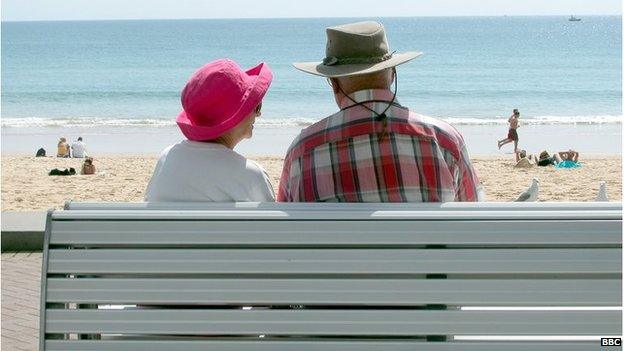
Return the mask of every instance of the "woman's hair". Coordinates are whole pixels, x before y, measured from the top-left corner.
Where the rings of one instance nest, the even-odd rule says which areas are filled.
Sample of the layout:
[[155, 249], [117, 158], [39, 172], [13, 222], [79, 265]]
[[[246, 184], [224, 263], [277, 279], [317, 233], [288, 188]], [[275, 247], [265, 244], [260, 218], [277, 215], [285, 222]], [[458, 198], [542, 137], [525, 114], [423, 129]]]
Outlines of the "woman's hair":
[[539, 156], [539, 160], [546, 159], [549, 157], [549, 153], [546, 151], [542, 151]]

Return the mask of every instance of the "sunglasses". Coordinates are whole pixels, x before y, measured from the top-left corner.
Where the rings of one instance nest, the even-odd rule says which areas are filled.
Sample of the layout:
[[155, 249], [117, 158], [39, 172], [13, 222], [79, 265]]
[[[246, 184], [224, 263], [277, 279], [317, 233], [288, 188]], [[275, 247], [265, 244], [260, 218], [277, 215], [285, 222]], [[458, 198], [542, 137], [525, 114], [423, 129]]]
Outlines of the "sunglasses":
[[261, 102], [259, 105], [257, 105], [254, 111], [257, 115], [258, 114], [261, 112], [262, 104]]

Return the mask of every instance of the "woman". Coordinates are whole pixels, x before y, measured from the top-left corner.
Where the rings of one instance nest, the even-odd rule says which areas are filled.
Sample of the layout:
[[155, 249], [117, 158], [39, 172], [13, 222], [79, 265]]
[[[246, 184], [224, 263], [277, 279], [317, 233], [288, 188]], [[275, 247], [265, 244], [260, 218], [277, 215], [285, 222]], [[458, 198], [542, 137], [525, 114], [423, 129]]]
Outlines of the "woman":
[[70, 156], [69, 149], [69, 144], [66, 142], [66, 138], [62, 137], [59, 141], [57, 145], [57, 157], [61, 157], [66, 158]]
[[146, 191], [145, 200], [151, 202], [181, 201], [214, 202], [227, 202], [246, 201], [261, 202], [274, 201], [273, 189], [266, 173], [260, 165], [245, 158], [233, 150], [240, 141], [251, 137], [255, 119], [261, 115], [261, 102], [272, 81], [272, 73], [266, 64], [262, 63], [246, 71], [242, 71], [234, 61], [222, 59], [207, 64], [194, 73], [183, 90], [181, 96], [183, 111], [177, 116], [176, 121], [186, 139], [165, 149], [160, 157]]

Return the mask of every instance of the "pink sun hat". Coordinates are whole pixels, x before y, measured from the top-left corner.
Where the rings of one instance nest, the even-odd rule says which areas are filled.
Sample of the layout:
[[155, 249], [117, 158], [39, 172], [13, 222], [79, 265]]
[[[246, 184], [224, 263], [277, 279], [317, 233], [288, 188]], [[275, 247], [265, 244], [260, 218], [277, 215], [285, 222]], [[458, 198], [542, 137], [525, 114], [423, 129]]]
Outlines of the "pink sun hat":
[[181, 94], [182, 112], [177, 115], [176, 122], [187, 139], [194, 141], [203, 141], [216, 139], [237, 125], [250, 115], [261, 102], [272, 81], [272, 73], [267, 64], [263, 62], [244, 72], [234, 61], [227, 59], [219, 59], [203, 66], [193, 74], [185, 86]]

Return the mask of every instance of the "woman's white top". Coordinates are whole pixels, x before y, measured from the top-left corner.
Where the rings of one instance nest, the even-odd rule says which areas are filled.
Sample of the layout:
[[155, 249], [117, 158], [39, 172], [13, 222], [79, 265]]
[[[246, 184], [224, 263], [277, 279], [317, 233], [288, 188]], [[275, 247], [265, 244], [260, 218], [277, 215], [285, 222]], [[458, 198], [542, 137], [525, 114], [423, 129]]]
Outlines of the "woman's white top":
[[253, 161], [220, 144], [184, 140], [165, 149], [161, 155], [146, 190], [145, 201], [150, 202], [271, 202], [275, 201], [274, 191], [267, 174], [261, 166]]

